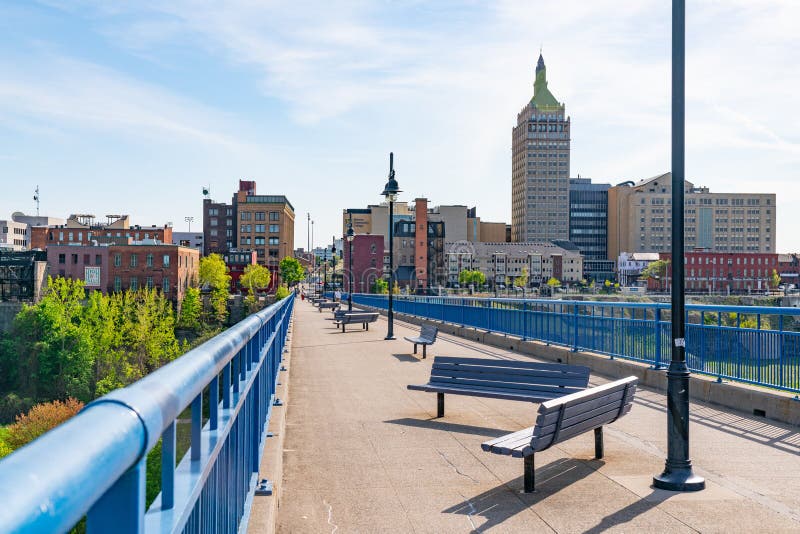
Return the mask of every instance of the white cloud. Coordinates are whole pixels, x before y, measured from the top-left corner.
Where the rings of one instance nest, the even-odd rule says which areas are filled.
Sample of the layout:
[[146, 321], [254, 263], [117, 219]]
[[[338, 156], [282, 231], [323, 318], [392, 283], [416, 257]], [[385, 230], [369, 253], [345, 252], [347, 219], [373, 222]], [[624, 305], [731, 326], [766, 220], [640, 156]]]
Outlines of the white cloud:
[[[403, 172], [401, 184], [412, 196], [424, 192], [436, 203], [476, 203], [485, 219], [510, 219], [510, 131], [517, 113], [531, 95], [533, 70], [539, 47], [543, 44], [551, 90], [565, 103], [573, 121], [573, 171], [604, 180], [638, 179], [665, 171], [669, 164], [670, 51], [670, 7], [660, 0], [594, 0], [590, 2], [499, 0], [492, 2], [255, 2], [244, 0], [220, 3], [174, 0], [169, 2], [141, 1], [123, 3], [91, 2], [67, 9], [89, 12], [111, 42], [149, 58], [165, 45], [183, 45], [253, 73], [265, 95], [283, 103], [299, 132], [331, 129], [330, 138], [317, 138], [318, 145], [288, 147], [285, 164], [298, 174], [298, 180], [310, 187], [336, 161], [337, 172], [360, 184], [384, 174], [384, 152], [394, 148]], [[800, 3], [792, 0], [700, 0], [687, 7], [687, 174], [716, 191], [767, 186], [752, 180], [755, 172], [783, 185], [781, 193], [800, 198], [800, 181], [796, 180], [798, 149], [796, 87], [800, 86], [800, 69], [793, 68], [800, 53], [795, 21], [800, 20]], [[145, 122], [159, 130], [214, 141], [214, 114], [202, 109], [203, 121], [169, 104], [153, 115], [123, 106], [119, 124]], [[304, 200], [312, 211], [328, 213], [325, 224], [338, 231], [338, 208], [360, 203], [361, 188], [342, 190]], [[779, 245], [800, 250], [800, 232], [788, 229], [797, 224], [780, 217]], [[779, 198], [778, 217], [789, 205]]]

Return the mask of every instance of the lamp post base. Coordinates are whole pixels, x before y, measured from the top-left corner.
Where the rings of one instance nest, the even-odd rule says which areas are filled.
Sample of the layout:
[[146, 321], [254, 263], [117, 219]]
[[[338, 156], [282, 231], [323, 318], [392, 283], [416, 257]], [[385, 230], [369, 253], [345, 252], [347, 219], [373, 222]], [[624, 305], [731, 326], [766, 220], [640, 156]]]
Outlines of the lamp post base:
[[705, 482], [704, 478], [694, 474], [690, 466], [687, 468], [672, 468], [667, 464], [663, 473], [653, 478], [653, 486], [658, 489], [681, 492], [698, 491], [705, 489]]
[[388, 335], [383, 339], [386, 340], [395, 340], [396, 338], [392, 335]]

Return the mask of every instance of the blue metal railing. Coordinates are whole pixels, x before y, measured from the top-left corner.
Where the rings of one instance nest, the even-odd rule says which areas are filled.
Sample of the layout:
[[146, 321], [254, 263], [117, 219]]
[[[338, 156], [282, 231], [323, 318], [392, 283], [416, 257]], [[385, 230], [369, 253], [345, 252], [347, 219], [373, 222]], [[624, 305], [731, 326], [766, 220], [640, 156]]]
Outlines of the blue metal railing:
[[[397, 296], [394, 300], [395, 312], [517, 336], [527, 340], [532, 340], [644, 362], [660, 369], [669, 363], [670, 355], [671, 325], [669, 304], [548, 300], [493, 299], [489, 298]], [[800, 392], [800, 309], [776, 307], [687, 305], [686, 344], [687, 364], [692, 371], [728, 379], [796, 392]], [[387, 309], [387, 297], [380, 295], [354, 294], [353, 303]]]
[[[255, 486], [294, 300], [291, 296], [249, 317], [181, 357], [131, 385], [93, 401], [72, 419], [0, 461], [0, 532], [65, 532], [86, 515], [88, 532], [236, 532], [247, 516]], [[157, 443], [162, 437], [161, 492], [149, 508], [145, 510], [145, 473], [147, 454]], [[191, 448], [176, 467], [176, 423], [180, 413], [191, 406]], [[203, 422], [203, 395], [208, 394], [208, 420]]]

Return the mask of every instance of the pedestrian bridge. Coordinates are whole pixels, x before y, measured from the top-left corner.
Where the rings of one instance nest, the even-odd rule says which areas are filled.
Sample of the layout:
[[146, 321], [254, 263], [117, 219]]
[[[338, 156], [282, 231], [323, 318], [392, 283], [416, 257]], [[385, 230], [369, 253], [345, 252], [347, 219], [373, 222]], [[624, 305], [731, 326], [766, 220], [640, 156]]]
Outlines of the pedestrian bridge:
[[[340, 332], [314, 307], [291, 297], [247, 319], [133, 385], [92, 402], [81, 414], [0, 462], [0, 532], [63, 532], [85, 517], [88, 532], [260, 532], [275, 527], [280, 532], [476, 532], [723, 531], [796, 532], [800, 527], [800, 434], [796, 427], [698, 402], [692, 404], [692, 456], [696, 472], [707, 479], [706, 491], [680, 495], [651, 488], [651, 478], [662, 471], [666, 450], [666, 399], [661, 392], [643, 388], [631, 413], [606, 429], [606, 458], [593, 461], [593, 436], [578, 437], [537, 456], [537, 493], [523, 494], [518, 462], [480, 451], [480, 442], [531, 425], [536, 408], [524, 403], [459, 396], [449, 397], [447, 416], [437, 419], [435, 396], [406, 390], [406, 384], [426, 382], [431, 362], [411, 356], [411, 345], [401, 339], [418, 329], [398, 320], [395, 325], [396, 341], [385, 341], [385, 319], [368, 331]], [[500, 322], [487, 309], [509, 314], [516, 303], [448, 303], [400, 298], [397, 308], [415, 306], [418, 315], [463, 314], [455, 324], [467, 325], [482, 318]], [[521, 359], [529, 357], [445, 333], [429, 350], [436, 355]], [[162, 440], [161, 494], [145, 508], [145, 457]], [[176, 458], [176, 429], [189, 417], [191, 447], [183, 458]], [[265, 470], [264, 443], [279, 442], [280, 460]], [[576, 313], [568, 305], [548, 329], [570, 328], [565, 317]], [[616, 309], [615, 321], [651, 320], [653, 312], [633, 317]], [[381, 308], [381, 298], [356, 294], [354, 302]], [[535, 319], [523, 323], [528, 339], [539, 337]], [[255, 490], [264, 478], [274, 483], [274, 495]], [[530, 300], [521, 313], [546, 313]], [[614, 377], [592, 374], [592, 386]], [[783, 349], [792, 341], [786, 320]]]

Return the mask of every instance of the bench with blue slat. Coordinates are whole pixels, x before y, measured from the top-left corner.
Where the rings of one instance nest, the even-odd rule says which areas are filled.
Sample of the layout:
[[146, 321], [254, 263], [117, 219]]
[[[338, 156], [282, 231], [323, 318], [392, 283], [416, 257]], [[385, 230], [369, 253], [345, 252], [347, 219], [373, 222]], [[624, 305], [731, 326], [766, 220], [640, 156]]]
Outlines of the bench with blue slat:
[[541, 402], [584, 390], [588, 386], [589, 367], [564, 364], [478, 358], [442, 357], [434, 357], [429, 383], [422, 385], [407, 385], [408, 390], [413, 390], [437, 393], [437, 417], [444, 417], [444, 394], [453, 394], [531, 402]]
[[540, 405], [535, 426], [485, 442], [480, 446], [485, 451], [524, 459], [524, 492], [529, 493], [534, 491], [534, 454], [545, 450], [556, 444], [594, 429], [595, 441], [595, 457], [599, 459], [604, 455], [602, 426], [613, 422], [630, 411], [638, 381], [636, 377], [632, 376], [545, 402]]

